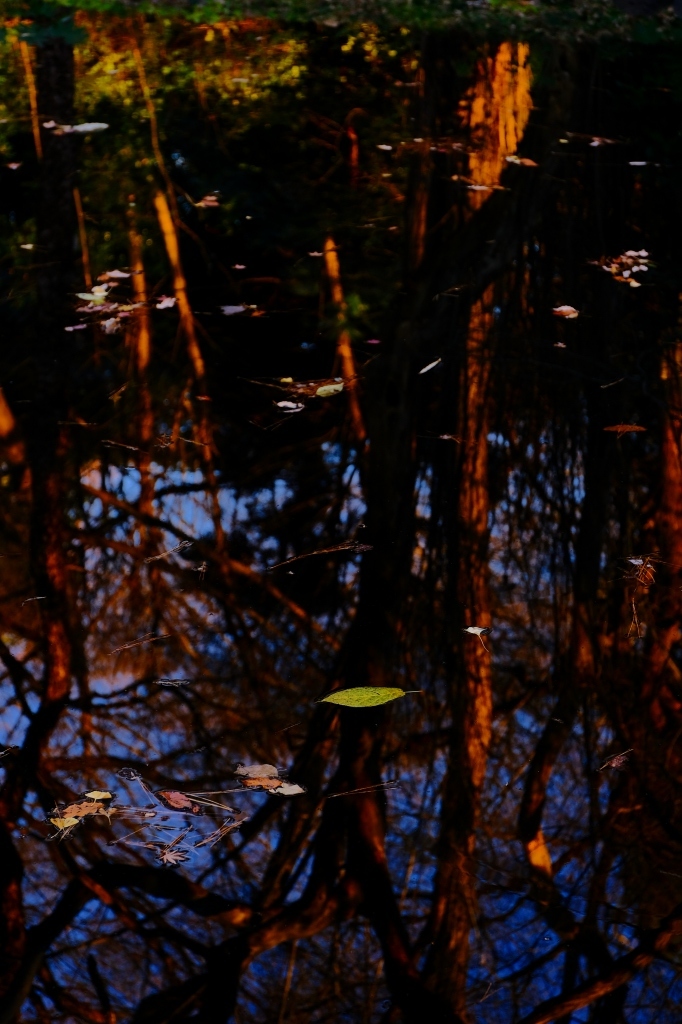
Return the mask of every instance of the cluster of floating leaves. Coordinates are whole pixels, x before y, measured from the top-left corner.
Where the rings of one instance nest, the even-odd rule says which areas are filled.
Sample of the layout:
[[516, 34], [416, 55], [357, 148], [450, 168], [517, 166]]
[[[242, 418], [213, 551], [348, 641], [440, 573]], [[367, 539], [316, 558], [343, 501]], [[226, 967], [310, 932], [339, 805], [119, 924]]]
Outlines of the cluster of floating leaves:
[[[196, 792], [177, 789], [152, 790], [135, 769], [123, 768], [116, 773], [119, 777], [140, 787], [150, 802], [144, 807], [116, 804], [116, 795], [108, 790], [89, 790], [79, 799], [64, 806], [55, 806], [45, 820], [57, 830], [47, 838], [65, 840], [87, 818], [106, 817], [109, 823], [117, 819], [138, 824], [136, 829], [124, 836], [110, 841], [109, 845], [146, 848], [155, 852], [160, 863], [171, 866], [186, 861], [194, 851], [206, 846], [212, 846], [237, 829], [251, 816], [247, 813], [236, 809], [219, 799], [229, 794], [259, 791], [283, 797], [292, 797], [305, 793], [305, 788], [288, 780], [285, 771], [269, 764], [244, 766], [239, 764], [234, 772], [236, 786], [225, 790]], [[199, 832], [193, 819], [217, 817], [223, 820], [206, 835]], [[150, 831], [157, 838], [141, 838], [140, 833]], [[166, 840], [157, 836], [175, 832], [180, 833]], [[181, 825], [176, 824], [179, 817], [184, 819]]]
[[629, 250], [615, 258], [607, 258], [597, 261], [590, 261], [601, 267], [607, 272], [613, 275], [614, 280], [628, 285], [634, 288], [641, 287], [641, 281], [637, 280], [636, 276], [648, 272], [649, 268], [653, 265], [646, 250]]
[[345, 379], [340, 377], [298, 382], [291, 377], [284, 377], [274, 381], [252, 381], [261, 386], [275, 389], [286, 394], [287, 398], [275, 401], [274, 405], [282, 412], [288, 414], [301, 412], [305, 407], [305, 402], [300, 399], [313, 398], [330, 398], [342, 393], [346, 385], [351, 384], [354, 379]]

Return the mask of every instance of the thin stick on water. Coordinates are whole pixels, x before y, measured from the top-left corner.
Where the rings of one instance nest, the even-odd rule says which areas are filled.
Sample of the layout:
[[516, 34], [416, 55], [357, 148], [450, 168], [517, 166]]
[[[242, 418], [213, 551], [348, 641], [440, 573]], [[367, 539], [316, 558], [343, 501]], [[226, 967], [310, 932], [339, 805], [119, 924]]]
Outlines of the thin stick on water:
[[396, 779], [392, 779], [383, 783], [355, 789], [347, 791], [330, 794], [325, 799], [329, 799], [374, 791], [380, 789], [395, 789], [400, 787], [400, 780]]
[[170, 634], [155, 635], [151, 633], [147, 633], [140, 638], [125, 644], [124, 644], [110, 652], [110, 656], [125, 650], [141, 645], [168, 638], [172, 635]]

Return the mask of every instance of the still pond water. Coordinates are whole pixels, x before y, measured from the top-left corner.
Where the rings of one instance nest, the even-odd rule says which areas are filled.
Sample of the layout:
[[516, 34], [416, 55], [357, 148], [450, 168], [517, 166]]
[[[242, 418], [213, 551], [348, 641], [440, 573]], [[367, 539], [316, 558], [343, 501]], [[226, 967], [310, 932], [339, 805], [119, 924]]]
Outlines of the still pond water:
[[228, 1024], [513, 1024], [679, 1022], [682, 915], [682, 63], [679, 45], [497, 33], [325, 20], [299, 25], [260, 20], [212, 23], [91, 13], [76, 16], [76, 31], [33, 34], [10, 22], [0, 64], [0, 445], [0, 1021]]

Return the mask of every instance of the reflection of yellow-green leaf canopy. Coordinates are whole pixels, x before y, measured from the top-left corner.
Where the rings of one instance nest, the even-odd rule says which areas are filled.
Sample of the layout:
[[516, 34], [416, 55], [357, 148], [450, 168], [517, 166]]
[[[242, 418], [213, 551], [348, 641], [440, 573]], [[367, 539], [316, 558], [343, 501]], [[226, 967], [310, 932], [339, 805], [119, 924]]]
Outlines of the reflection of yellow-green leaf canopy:
[[364, 686], [339, 690], [323, 698], [321, 701], [351, 707], [356, 707], [360, 708], [377, 706], [395, 700], [404, 695], [405, 691], [400, 688]]

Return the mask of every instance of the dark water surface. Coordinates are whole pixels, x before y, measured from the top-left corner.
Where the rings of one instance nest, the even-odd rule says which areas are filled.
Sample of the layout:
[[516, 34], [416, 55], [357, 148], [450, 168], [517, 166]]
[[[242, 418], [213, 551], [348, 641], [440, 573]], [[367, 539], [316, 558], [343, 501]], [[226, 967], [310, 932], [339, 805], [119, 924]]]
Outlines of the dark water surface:
[[79, 14], [79, 32], [26, 37], [11, 25], [2, 48], [0, 207], [0, 689], [0, 1021], [242, 1024], [498, 1024], [679, 1022], [682, 993], [682, 319], [682, 52], [679, 46], [510, 39], [364, 25], [191, 22]]

